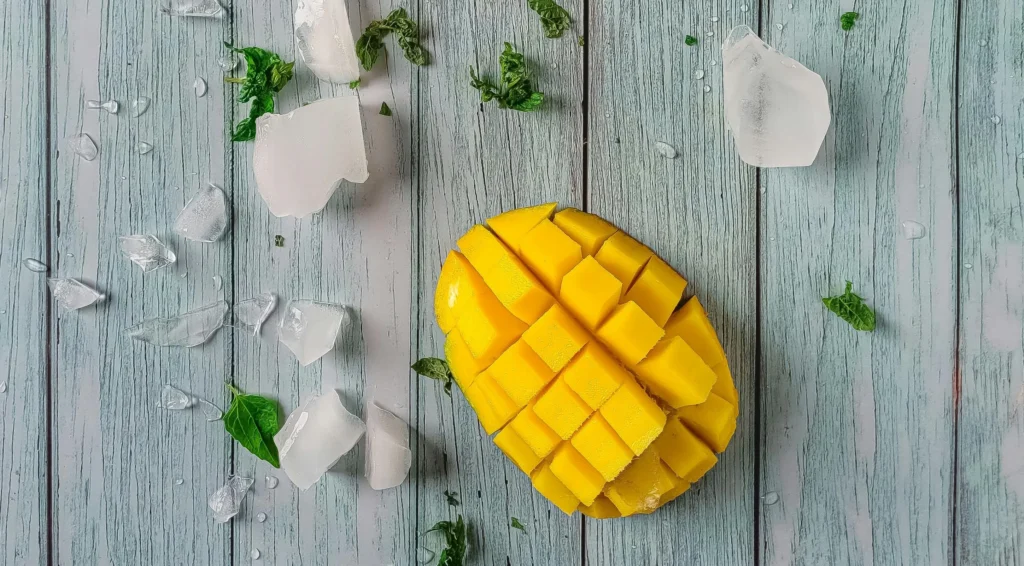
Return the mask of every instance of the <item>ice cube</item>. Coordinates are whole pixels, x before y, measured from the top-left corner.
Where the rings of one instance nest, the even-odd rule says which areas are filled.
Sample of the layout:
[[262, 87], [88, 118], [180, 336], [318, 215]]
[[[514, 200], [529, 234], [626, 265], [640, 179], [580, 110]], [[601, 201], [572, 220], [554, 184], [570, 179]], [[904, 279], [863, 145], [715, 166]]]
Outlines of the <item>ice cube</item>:
[[676, 157], [677, 153], [674, 147], [664, 142], [659, 141], [654, 144], [655, 149], [658, 154], [668, 159], [673, 159]]
[[196, 96], [200, 98], [206, 96], [208, 89], [208, 85], [205, 79], [201, 77], [197, 77], [194, 82], [193, 86]]
[[160, 8], [163, 13], [172, 16], [201, 17], [221, 17], [224, 11], [223, 8], [217, 0], [163, 0]]
[[912, 240], [920, 239], [924, 237], [926, 231], [923, 225], [915, 221], [904, 221], [902, 224], [903, 231], [905, 239]]
[[362, 120], [358, 97], [346, 96], [318, 101], [283, 115], [266, 114], [258, 118], [253, 160], [254, 174], [261, 195], [274, 215], [280, 217], [288, 216], [303, 217], [323, 209], [342, 180], [361, 183], [368, 179], [368, 167], [363, 138]]
[[740, 26], [732, 30], [723, 47], [723, 68], [726, 117], [741, 159], [749, 165], [760, 167], [790, 167], [809, 166], [814, 162], [830, 125], [831, 117], [827, 90], [824, 82], [819, 75], [767, 45], [748, 26]]
[[141, 141], [136, 144], [136, 151], [141, 155], [147, 154], [153, 150], [154, 146], [147, 142]]
[[261, 557], [261, 553], [260, 552], [257, 548], [253, 548], [250, 553], [250, 558], [253, 560], [257, 560]]
[[359, 63], [356, 53], [345, 0], [299, 0], [294, 16], [295, 33], [297, 49], [303, 61], [319, 79], [339, 84], [346, 84], [359, 79]]
[[48, 266], [44, 263], [36, 259], [32, 258], [23, 258], [23, 264], [25, 268], [31, 271], [39, 273], [44, 273], [48, 271]]
[[120, 237], [121, 254], [140, 267], [145, 274], [176, 262], [176, 254], [153, 235], [131, 235]]
[[151, 100], [147, 97], [139, 97], [132, 101], [130, 115], [133, 117], [138, 117], [145, 113], [150, 106]]
[[5, 393], [6, 393], [8, 387], [6, 381], [0, 381], [0, 394]]
[[286, 304], [284, 315], [280, 323], [279, 339], [297, 358], [302, 366], [306, 366], [321, 358], [333, 349], [341, 330], [349, 321], [348, 307], [344, 305], [306, 300], [291, 300]]
[[408, 425], [395, 415], [374, 403], [367, 405], [367, 417], [366, 424], [367, 430], [365, 468], [365, 475], [371, 487], [376, 490], [385, 490], [402, 484], [408, 475], [412, 462], [412, 454], [409, 448], [410, 435]]
[[235, 326], [252, 333], [253, 336], [258, 336], [263, 324], [277, 306], [277, 299], [275, 295], [271, 293], [263, 293], [255, 297], [241, 302], [235, 305], [234, 309], [234, 313], [236, 320]]
[[363, 422], [345, 409], [336, 391], [330, 390], [321, 395], [311, 398], [289, 415], [283, 427], [274, 438], [279, 454], [281, 467], [298, 489], [305, 490], [312, 486], [345, 454], [359, 441], [366, 429]]
[[95, 100], [86, 100], [86, 107], [89, 109], [101, 109], [111, 114], [117, 115], [120, 107], [119, 104], [116, 100], [109, 100], [102, 102]]
[[196, 398], [173, 386], [166, 384], [161, 392], [161, 398], [158, 407], [168, 410], [183, 410], [194, 405]]
[[268, 489], [274, 489], [278, 486], [279, 482], [278, 478], [276, 476], [267, 475], [265, 478], [265, 484]]
[[209, 183], [198, 191], [186, 205], [176, 218], [174, 226], [174, 232], [190, 240], [201, 242], [214, 242], [221, 238], [226, 232], [230, 223], [231, 209], [226, 195], [222, 189], [215, 184]]
[[50, 278], [48, 284], [51, 290], [52, 294], [58, 305], [66, 310], [77, 310], [103, 300], [106, 297], [91, 287], [80, 282], [74, 279]]
[[265, 512], [261, 512], [256, 515], [256, 518], [259, 523], [263, 523], [267, 520], [267, 516]]
[[199, 406], [208, 423], [220, 420], [223, 416], [221, 409], [212, 403], [204, 399], [198, 399]]
[[252, 478], [246, 478], [241, 476], [233, 475], [228, 477], [226, 484], [215, 491], [210, 497], [208, 503], [212, 511], [215, 522], [224, 524], [238, 514], [240, 506], [253, 482]]
[[81, 133], [76, 135], [69, 137], [67, 141], [69, 148], [83, 159], [87, 161], [92, 161], [96, 159], [99, 150], [96, 144], [88, 134]]
[[125, 330], [126, 335], [137, 340], [159, 346], [170, 347], [193, 347], [204, 343], [223, 326], [228, 308], [227, 302], [221, 300], [177, 316], [146, 320]]
[[226, 73], [230, 72], [237, 68], [239, 63], [239, 58], [236, 52], [231, 52], [219, 58], [217, 62], [221, 69]]

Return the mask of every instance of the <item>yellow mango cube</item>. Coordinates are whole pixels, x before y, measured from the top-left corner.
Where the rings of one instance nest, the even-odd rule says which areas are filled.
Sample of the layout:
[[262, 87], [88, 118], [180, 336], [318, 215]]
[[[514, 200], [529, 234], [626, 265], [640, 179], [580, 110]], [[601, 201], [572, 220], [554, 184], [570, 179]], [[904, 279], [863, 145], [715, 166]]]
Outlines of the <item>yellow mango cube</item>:
[[448, 254], [440, 272], [434, 300], [434, 308], [436, 320], [443, 333], [448, 334], [455, 326], [457, 319], [456, 308], [460, 299], [468, 289], [463, 286], [463, 280], [465, 276], [465, 268], [470, 266], [462, 255], [452, 249]]
[[522, 238], [521, 249], [522, 258], [526, 264], [544, 283], [552, 293], [558, 294], [564, 276], [582, 260], [582, 252], [580, 246], [550, 221], [545, 219], [540, 222]]
[[547, 457], [562, 441], [558, 434], [540, 419], [532, 405], [525, 408], [511, 421], [509, 425], [533, 451], [538, 457], [543, 458]]
[[465, 256], [497, 298], [512, 314], [527, 324], [533, 323], [554, 304], [554, 299], [532, 272], [488, 229], [478, 225], [468, 231], [457, 243]]
[[680, 309], [671, 316], [665, 326], [666, 334], [670, 336], [680, 336], [692, 347], [708, 366], [715, 367], [726, 360], [725, 352], [713, 327], [703, 307], [697, 297], [692, 297]]
[[454, 378], [459, 387], [464, 391], [471, 385], [479, 373], [483, 371], [487, 366], [474, 358], [460, 332], [457, 328], [451, 331], [446, 338], [445, 347], [445, 355]]
[[595, 257], [598, 262], [622, 282], [624, 292], [630, 288], [637, 276], [653, 255], [653, 251], [623, 232], [617, 232], [609, 237], [600, 248]]
[[559, 298], [561, 302], [570, 311], [590, 330], [597, 328], [617, 305], [622, 294], [622, 284], [618, 279], [603, 267], [591, 256], [587, 256], [565, 275], [562, 281]]
[[610, 353], [597, 343], [591, 342], [585, 346], [579, 354], [566, 366], [561, 375], [564, 380], [592, 409], [597, 410], [631, 376]]
[[553, 371], [557, 372], [562, 370], [590, 339], [590, 336], [566, 310], [556, 304], [551, 308], [523, 333], [523, 338], [527, 343]]
[[612, 313], [596, 332], [596, 336], [623, 362], [629, 366], [634, 366], [643, 360], [665, 334], [664, 330], [660, 327], [634, 302], [627, 302], [615, 308]]
[[543, 220], [550, 219], [556, 208], [558, 203], [549, 203], [511, 210], [487, 220], [487, 225], [513, 252], [520, 253], [520, 243], [524, 235]]
[[605, 486], [604, 494], [623, 515], [651, 512], [660, 505], [661, 497], [676, 488], [682, 481], [665, 465], [654, 451], [650, 450], [642, 454], [627, 467], [619, 477]]
[[553, 454], [550, 464], [551, 471], [580, 501], [584, 505], [591, 505], [604, 487], [605, 481], [601, 474], [577, 451], [568, 443], [563, 443]]
[[636, 368], [638, 376], [650, 390], [674, 408], [703, 403], [708, 397], [716, 380], [717, 376], [682, 338], [675, 336], [668, 338], [664, 338]]
[[553, 219], [553, 223], [562, 230], [580, 245], [585, 256], [592, 256], [596, 254], [603, 243], [612, 235], [618, 231], [616, 227], [598, 216], [575, 209], [571, 208], [558, 212]]
[[515, 403], [519, 407], [523, 407], [553, 379], [555, 374], [522, 338], [500, 355], [489, 367], [488, 372]]
[[658, 405], [635, 380], [630, 379], [623, 384], [599, 410], [601, 415], [636, 455], [642, 454], [661, 433], [665, 425], [667, 416]]
[[678, 480], [677, 486], [660, 497], [658, 507], [661, 507], [677, 498], [687, 491], [692, 484], [683, 480]]
[[586, 516], [597, 519], [605, 519], [618, 518], [622, 516], [617, 507], [605, 496], [599, 495], [591, 506], [587, 506], [581, 505], [578, 510]]
[[526, 442], [510, 427], [504, 427], [494, 438], [494, 443], [525, 473], [529, 475], [543, 459], [536, 455]]
[[670, 266], [660, 258], [656, 256], [652, 256], [630, 289], [626, 292], [624, 300], [636, 302], [659, 326], [664, 326], [679, 303], [688, 282]]
[[504, 392], [486, 370], [476, 377], [474, 383], [463, 391], [467, 400], [476, 412], [482, 426], [487, 434], [491, 434], [505, 425], [517, 412], [519, 408]]
[[580, 503], [579, 499], [553, 474], [547, 463], [539, 465], [531, 477], [534, 488], [561, 510], [569, 516], [576, 510]]
[[572, 445], [602, 476], [607, 481], [611, 481], [620, 474], [625, 467], [631, 462], [635, 455], [628, 445], [621, 439], [600, 413], [596, 413], [585, 422], [570, 440]]
[[715, 453], [722, 453], [728, 445], [736, 429], [738, 413], [738, 409], [722, 397], [712, 393], [704, 403], [681, 408], [677, 412], [683, 423], [706, 443]]
[[707, 445], [681, 423], [678, 418], [668, 418], [664, 431], [655, 441], [653, 445], [661, 458], [673, 471], [676, 475], [690, 483], [696, 482], [708, 472], [717, 462], [718, 458]]
[[560, 439], [567, 440], [582, 425], [592, 412], [589, 406], [559, 377], [549, 387], [534, 404], [534, 410], [541, 420], [559, 435]]
[[738, 391], [735, 386], [733, 378], [727, 361], [724, 360], [712, 369], [718, 377], [712, 390], [713, 393], [725, 399], [738, 408], [739, 404], [739, 400]]
[[492, 296], [478, 295], [475, 308], [465, 308], [458, 319], [456, 326], [474, 358], [484, 365], [489, 365], [501, 353], [517, 340], [526, 329], [526, 325], [513, 316]]

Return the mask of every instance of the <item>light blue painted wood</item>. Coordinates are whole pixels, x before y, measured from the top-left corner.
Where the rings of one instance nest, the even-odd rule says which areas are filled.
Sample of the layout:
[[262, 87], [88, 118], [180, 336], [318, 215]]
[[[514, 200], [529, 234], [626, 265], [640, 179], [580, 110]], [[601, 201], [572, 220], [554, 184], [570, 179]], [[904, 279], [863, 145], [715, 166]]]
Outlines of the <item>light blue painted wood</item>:
[[[748, 2], [723, 0], [699, 7], [663, 1], [605, 0], [591, 3], [589, 134], [589, 210], [604, 216], [645, 243], [689, 280], [687, 293], [697, 295], [708, 310], [725, 347], [740, 395], [741, 409], [736, 436], [716, 467], [679, 499], [651, 515], [604, 521], [586, 520], [586, 564], [752, 564], [754, 560], [754, 490], [756, 299], [756, 172], [738, 161], [724, 123], [720, 41], [734, 24], [755, 25], [756, 8], [741, 10]], [[667, 142], [680, 152], [676, 159], [667, 159], [655, 152], [654, 143]], [[682, 39], [689, 33], [699, 38], [698, 46], [688, 47]]]
[[[93, 283], [109, 297], [100, 306], [69, 313], [53, 311], [51, 355], [53, 382], [53, 562], [61, 564], [226, 564], [229, 560], [230, 526], [213, 524], [206, 498], [223, 483], [230, 466], [230, 443], [220, 422], [208, 423], [198, 410], [176, 413], [154, 407], [165, 383], [222, 404], [226, 396], [222, 383], [230, 371], [231, 334], [223, 331], [200, 348], [163, 349], [131, 341], [122, 335], [123, 329], [141, 320], [183, 312], [221, 297], [211, 278], [219, 274], [231, 289], [231, 243], [227, 240], [212, 244], [189, 243], [171, 233], [172, 222], [189, 197], [207, 181], [224, 183], [224, 112], [218, 60], [228, 23], [222, 20], [175, 19], [159, 14], [154, 3], [93, 3], [59, 0], [49, 3], [51, 27], [50, 57], [53, 155], [51, 217], [53, 273]], [[146, 274], [118, 253], [118, 235], [147, 232], [163, 238], [178, 254], [176, 265]], [[90, 134], [101, 148], [98, 159], [87, 163], [68, 150], [62, 140], [81, 131]], [[123, 108], [117, 116], [84, 108], [85, 99], [117, 99]], [[152, 107], [139, 118], [129, 117], [129, 101], [139, 96], [152, 97]], [[192, 86], [196, 76], [210, 81], [210, 94], [198, 99]], [[154, 152], [141, 156], [133, 149], [137, 141], [153, 142]]]
[[0, 117], [0, 289], [4, 289], [0, 304], [0, 390], [0, 398], [0, 564], [39, 564], [48, 561], [47, 515], [48, 465], [47, 443], [48, 365], [46, 345], [47, 315], [46, 275], [25, 270], [21, 261], [27, 257], [47, 261], [46, 173], [47, 161], [46, 121], [45, 12], [42, 3], [13, 3], [0, 7], [0, 62], [0, 101], [5, 101]]
[[958, 564], [1024, 564], [1024, 329], [1024, 219], [1021, 197], [1024, 181], [1024, 72], [1021, 59], [1024, 43], [1021, 25], [1024, 15], [1018, 2], [1003, 1], [990, 3], [963, 2], [960, 51], [961, 108], [959, 113], [960, 151], [960, 220], [961, 264], [958, 270], [960, 278], [960, 391], [959, 399], [956, 538], [956, 557]]
[[[953, 454], [952, 403], [956, 313], [954, 165], [953, 133], [955, 6], [953, 1], [905, 0], [883, 6], [801, 3], [791, 10], [785, 0], [765, 4], [765, 40], [822, 75], [830, 92], [833, 126], [813, 167], [762, 170], [761, 225], [761, 362], [762, 400], [760, 493], [774, 495], [760, 505], [762, 563], [766, 564], [944, 564], [949, 561]], [[859, 333], [823, 308], [819, 297], [840, 292], [847, 279], [877, 312], [878, 328], [873, 334]], [[900, 223], [913, 220], [926, 226], [927, 237], [914, 241], [905, 240]], [[848, 34], [839, 28], [839, 13], [858, 7], [862, 17]]]

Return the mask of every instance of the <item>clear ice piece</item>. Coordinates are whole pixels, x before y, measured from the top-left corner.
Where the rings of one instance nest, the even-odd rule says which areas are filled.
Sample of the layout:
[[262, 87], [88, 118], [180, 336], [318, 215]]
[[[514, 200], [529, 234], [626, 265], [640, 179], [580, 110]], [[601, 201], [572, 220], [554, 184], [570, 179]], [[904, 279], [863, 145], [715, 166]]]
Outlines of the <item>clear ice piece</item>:
[[66, 310], [77, 310], [96, 303], [103, 300], [106, 297], [93, 288], [74, 279], [50, 278], [47, 283], [51, 290], [53, 296], [59, 306]]
[[223, 281], [221, 276], [217, 275], [214, 275], [212, 279], [216, 290], [220, 290], [222, 289]]
[[668, 159], [673, 159], [678, 155], [674, 147], [664, 142], [659, 142], [654, 143], [655, 150], [659, 155]]
[[204, 399], [199, 399], [199, 406], [207, 422], [214, 422], [222, 419], [223, 413], [219, 407]]
[[345, 0], [299, 0], [294, 16], [296, 46], [303, 61], [319, 79], [339, 84], [346, 84], [359, 79], [359, 63], [352, 34]]
[[196, 399], [192, 396], [177, 388], [171, 385], [167, 384], [162, 388], [160, 401], [158, 407], [168, 410], [183, 410], [194, 405]]
[[231, 52], [219, 58], [217, 62], [220, 67], [225, 73], [230, 72], [237, 68], [239, 64], [239, 59], [238, 54], [234, 52]]
[[256, 548], [253, 548], [250, 553], [250, 558], [253, 560], [257, 560], [259, 559], [261, 555], [260, 551]]
[[267, 319], [276, 307], [277, 303], [277, 299], [275, 295], [271, 293], [263, 293], [255, 297], [238, 303], [234, 307], [234, 313], [236, 321], [235, 326], [250, 332], [254, 337], [259, 335], [262, 326]]
[[116, 100], [109, 100], [102, 102], [95, 100], [86, 100], [86, 107], [89, 109], [101, 109], [111, 114], [117, 115], [120, 107], [119, 104]]
[[398, 417], [374, 403], [367, 405], [365, 475], [369, 484], [374, 490], [385, 490], [401, 485], [407, 477], [412, 463], [412, 454], [409, 448], [410, 433], [408, 425]]
[[266, 521], [267, 517], [266, 513], [262, 512], [261, 512], [256, 515], [256, 518], [259, 523], [263, 523]]
[[923, 238], [925, 234], [925, 227], [921, 224], [915, 221], [906, 221], [902, 223], [903, 233], [906, 240], [915, 240]]
[[207, 93], [208, 89], [208, 85], [205, 79], [201, 77], [197, 77], [194, 82], [193, 85], [194, 90], [197, 97], [204, 97]]
[[0, 381], [0, 394], [6, 393], [7, 389], [7, 382], [5, 381]]
[[762, 500], [765, 505], [772, 505], [776, 504], [779, 500], [779, 496], [777, 492], [771, 491], [773, 492], [769, 492], [762, 496]]
[[147, 142], [140, 141], [136, 145], [136, 151], [141, 155], [145, 155], [149, 153], [154, 149], [153, 145]]
[[209, 183], [198, 191], [186, 205], [176, 218], [173, 231], [191, 241], [206, 242], [214, 242], [221, 238], [226, 232], [230, 224], [231, 210], [227, 197], [223, 190], [215, 184]]
[[81, 133], [76, 135], [69, 137], [67, 141], [69, 147], [73, 152], [86, 161], [94, 161], [98, 155], [99, 150], [97, 145], [89, 135], [85, 133]]
[[321, 395], [311, 398], [289, 415], [284, 425], [274, 438], [279, 454], [281, 467], [296, 486], [302, 491], [312, 486], [345, 454], [358, 442], [365, 432], [366, 428], [363, 422], [345, 409], [336, 391], [330, 390]]
[[161, 6], [161, 12], [171, 16], [200, 17], [221, 17], [224, 11], [220, 3], [216, 0], [163, 0]]
[[831, 115], [825, 83], [819, 75], [767, 45], [748, 26], [739, 26], [732, 30], [723, 47], [723, 63], [726, 115], [740, 158], [749, 165], [760, 167], [792, 167], [809, 166], [814, 162], [830, 125]]
[[267, 475], [265, 478], [265, 484], [268, 489], [275, 489], [279, 484], [279, 479], [275, 476]]
[[177, 316], [146, 320], [125, 330], [127, 336], [137, 340], [159, 346], [170, 347], [193, 347], [204, 343], [212, 337], [224, 324], [228, 306], [226, 301], [221, 300]]
[[23, 264], [26, 269], [38, 273], [44, 273], [48, 271], [48, 266], [44, 263], [36, 259], [32, 258], [23, 258]]
[[228, 477], [226, 484], [215, 491], [210, 497], [208, 503], [212, 511], [215, 522], [224, 524], [238, 514], [240, 506], [253, 482], [252, 478], [246, 478], [241, 476], [233, 475]]
[[130, 235], [119, 237], [122, 255], [137, 265], [146, 273], [172, 264], [177, 260], [174, 252], [153, 235]]
[[342, 180], [362, 184], [368, 177], [368, 166], [364, 144], [361, 112], [357, 95], [317, 101], [284, 115], [266, 114], [258, 118], [253, 160], [254, 174], [260, 192], [272, 214], [278, 217], [292, 216], [301, 218], [323, 209]]
[[147, 111], [151, 103], [151, 99], [147, 97], [140, 97], [132, 100], [130, 114], [133, 117], [139, 117]]
[[302, 366], [307, 366], [324, 356], [333, 349], [341, 330], [349, 321], [348, 307], [344, 305], [306, 300], [291, 300], [286, 304], [284, 315], [280, 323], [279, 339], [296, 357]]

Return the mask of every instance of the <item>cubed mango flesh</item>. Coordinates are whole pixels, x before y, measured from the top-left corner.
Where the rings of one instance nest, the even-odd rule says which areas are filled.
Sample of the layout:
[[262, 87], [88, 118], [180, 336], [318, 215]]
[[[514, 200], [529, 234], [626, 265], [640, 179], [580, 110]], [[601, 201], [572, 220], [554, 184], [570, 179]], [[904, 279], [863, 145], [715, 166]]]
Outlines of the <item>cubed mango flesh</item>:
[[660, 327], [634, 302], [627, 302], [616, 307], [607, 319], [596, 332], [596, 336], [623, 362], [631, 368], [643, 360], [665, 334], [664, 330]]
[[518, 339], [528, 327], [515, 317], [492, 296], [480, 294], [476, 298], [476, 305], [463, 309], [457, 321], [456, 326], [474, 358], [483, 364], [488, 365], [500, 354]]
[[561, 510], [569, 516], [576, 510], [580, 503], [579, 499], [553, 474], [547, 463], [542, 463], [534, 472], [531, 477], [534, 488]]
[[607, 482], [616, 478], [631, 461], [636, 456], [627, 444], [622, 440], [600, 413], [596, 413], [585, 422], [570, 440], [573, 446], [602, 476]]
[[717, 379], [713, 388], [712, 392], [727, 400], [733, 405], [739, 407], [739, 399], [737, 390], [727, 361], [724, 360], [711, 369], [717, 374]]
[[434, 307], [436, 320], [443, 333], [448, 334], [455, 326], [458, 316], [457, 308], [462, 298], [471, 290], [468, 285], [464, 285], [466, 268], [471, 268], [465, 258], [458, 252], [451, 250], [442, 266], [435, 292]]
[[502, 353], [488, 368], [488, 372], [515, 403], [519, 407], [523, 407], [531, 400], [554, 378], [555, 374], [522, 338]]
[[673, 471], [676, 475], [691, 483], [696, 482], [708, 472], [717, 462], [717, 457], [705, 443], [682, 424], [677, 417], [668, 418], [664, 431], [652, 445], [662, 459]]
[[581, 321], [586, 328], [593, 330], [598, 327], [618, 304], [622, 293], [622, 283], [603, 267], [591, 256], [587, 256], [563, 277], [559, 298], [560, 302]]
[[471, 385], [479, 373], [486, 369], [486, 365], [474, 358], [460, 332], [457, 328], [451, 331], [446, 338], [445, 347], [445, 354], [451, 371], [456, 382], [463, 391]]
[[667, 417], [658, 405], [635, 380], [629, 379], [621, 386], [598, 411], [618, 435], [630, 448], [636, 456], [642, 454], [663, 430]]
[[677, 412], [683, 423], [696, 434], [713, 450], [717, 453], [721, 453], [728, 445], [736, 429], [737, 423], [738, 409], [722, 397], [712, 393], [704, 403], [681, 408]]
[[579, 508], [580, 512], [586, 516], [596, 519], [605, 519], [618, 518], [622, 516], [617, 507], [605, 496], [599, 495], [595, 500], [593, 504], [589, 506], [585, 506], [581, 505]]
[[598, 262], [621, 281], [623, 285], [623, 294], [629, 289], [640, 272], [653, 255], [653, 251], [623, 232], [617, 232], [609, 237], [601, 246], [595, 257]]
[[566, 367], [562, 372], [562, 378], [592, 409], [596, 410], [601, 407], [621, 385], [631, 376], [607, 350], [596, 342], [590, 342], [581, 351]]
[[693, 297], [671, 316], [665, 326], [666, 334], [670, 336], [680, 336], [692, 347], [708, 366], [715, 367], [726, 359], [725, 352], [711, 323], [701, 303], [697, 298]]
[[527, 324], [533, 323], [554, 304], [554, 299], [535, 275], [487, 228], [478, 225], [469, 230], [457, 243], [466, 257], [498, 299], [512, 314]]
[[662, 496], [672, 491], [682, 482], [661, 460], [655, 450], [649, 450], [638, 457], [613, 481], [606, 485], [604, 493], [623, 515], [651, 512], [658, 507]]
[[661, 496], [658, 507], [661, 507], [672, 501], [680, 496], [690, 488], [691, 484], [684, 480], [679, 480], [676, 487]]
[[543, 459], [536, 455], [526, 442], [521, 438], [515, 430], [510, 427], [504, 427], [494, 438], [494, 443], [525, 473], [529, 475]]
[[590, 334], [563, 308], [556, 304], [551, 308], [523, 333], [523, 338], [527, 343], [553, 371], [557, 372], [562, 370], [590, 339]]
[[564, 276], [582, 260], [582, 252], [580, 246], [550, 221], [545, 219], [523, 236], [521, 246], [521, 255], [525, 263], [541, 280], [553, 294], [558, 295]]
[[562, 230], [580, 245], [585, 256], [592, 256], [596, 254], [602, 245], [610, 236], [618, 231], [616, 227], [598, 216], [575, 209], [571, 208], [558, 212], [553, 219], [554, 224]]
[[561, 437], [537, 415], [532, 405], [524, 408], [509, 424], [538, 457], [543, 458], [547, 457], [562, 441]]
[[634, 301], [660, 326], [664, 326], [679, 303], [688, 282], [670, 266], [660, 258], [656, 256], [652, 256], [624, 297], [624, 301]]
[[561, 439], [568, 440], [592, 413], [592, 409], [559, 377], [549, 387], [534, 404], [534, 410], [541, 420], [557, 433]]
[[487, 225], [513, 252], [520, 253], [520, 246], [523, 236], [543, 220], [550, 219], [556, 208], [558, 203], [549, 203], [539, 205], [510, 210], [487, 220]]
[[681, 337], [675, 336], [662, 339], [650, 353], [644, 361], [637, 365], [636, 372], [641, 381], [656, 395], [660, 397], [674, 408], [702, 403], [707, 399], [718, 377]]
[[473, 384], [464, 390], [464, 395], [477, 414], [478, 418], [487, 434], [491, 434], [505, 425], [517, 412], [519, 408], [504, 392], [486, 370], [479, 374]]
[[564, 443], [555, 450], [550, 462], [550, 468], [552, 472], [580, 501], [584, 505], [591, 505], [602, 490], [606, 482], [601, 474], [569, 443]]

